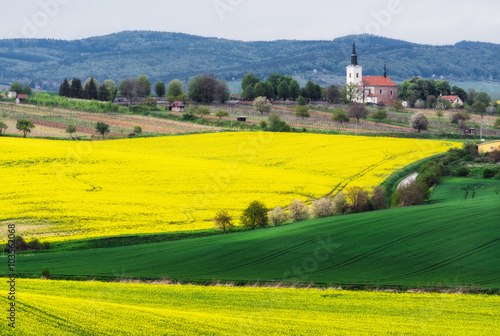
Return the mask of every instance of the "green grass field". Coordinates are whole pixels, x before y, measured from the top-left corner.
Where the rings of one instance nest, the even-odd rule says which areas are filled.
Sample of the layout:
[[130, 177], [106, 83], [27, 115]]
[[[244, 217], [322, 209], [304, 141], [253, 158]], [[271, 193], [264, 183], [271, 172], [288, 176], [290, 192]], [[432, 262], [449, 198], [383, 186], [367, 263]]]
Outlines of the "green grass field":
[[[31, 280], [19, 279], [17, 283], [19, 293], [16, 302], [16, 327], [15, 332], [7, 326], [7, 318], [0, 326], [0, 335], [128, 335], [344, 335], [497, 335], [500, 324], [498, 317], [499, 296], [473, 295], [397, 293], [281, 288], [213, 287], [143, 284]], [[6, 290], [0, 290], [0, 305], [8, 307]]]
[[314, 220], [273, 228], [161, 243], [100, 249], [18, 256], [18, 273], [40, 276], [41, 269], [48, 267], [53, 275], [122, 278], [165, 278], [198, 282], [219, 280], [224, 282], [277, 281], [343, 285], [420, 287], [452, 287], [500, 289], [500, 194], [500, 182], [496, 180], [480, 180], [485, 185], [476, 191], [475, 199], [463, 200], [463, 187], [477, 181], [465, 179], [452, 179], [436, 189], [430, 205], [393, 209]]

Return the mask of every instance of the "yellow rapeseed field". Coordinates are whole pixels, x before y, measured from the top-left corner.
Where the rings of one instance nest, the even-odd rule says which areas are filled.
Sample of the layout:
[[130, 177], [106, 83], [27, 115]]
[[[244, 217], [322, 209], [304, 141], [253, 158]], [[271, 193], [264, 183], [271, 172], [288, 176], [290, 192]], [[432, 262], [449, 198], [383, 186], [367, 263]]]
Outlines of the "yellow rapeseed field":
[[[499, 297], [495, 295], [433, 294], [365, 292], [314, 289], [213, 287], [119, 283], [55, 281], [16, 279], [17, 291], [15, 301], [15, 329], [9, 328], [7, 318], [9, 305], [7, 289], [0, 288], [0, 303], [5, 312], [0, 328], [0, 335], [138, 335], [363, 335], [497, 335], [500, 327], [498, 316]], [[0, 279], [5, 284], [8, 279]]]
[[268, 207], [285, 206], [295, 198], [310, 201], [352, 185], [368, 188], [380, 184], [393, 172], [417, 160], [448, 150], [453, 144], [439, 141], [302, 134], [242, 132], [103, 141], [80, 142], [11, 138], [0, 137], [0, 222], [17, 223], [17, 231], [27, 237], [35, 236], [52, 241], [127, 234], [195, 230], [213, 227], [212, 219], [217, 209], [227, 208], [234, 217], [238, 218], [242, 210], [253, 200], [262, 200]]

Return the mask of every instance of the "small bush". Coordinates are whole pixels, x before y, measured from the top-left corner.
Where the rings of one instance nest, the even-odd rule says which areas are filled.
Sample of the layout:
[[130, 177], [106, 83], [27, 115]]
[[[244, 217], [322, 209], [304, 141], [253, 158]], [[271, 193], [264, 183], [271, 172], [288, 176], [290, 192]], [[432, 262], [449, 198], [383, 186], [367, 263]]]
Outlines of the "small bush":
[[469, 169], [463, 166], [460, 166], [456, 171], [456, 176], [460, 177], [464, 177], [468, 176], [470, 172]]
[[184, 119], [182, 120], [188, 121], [192, 121], [196, 119], [196, 116], [192, 113], [188, 112], [190, 113], [187, 113], [183, 114], [182, 118]]
[[308, 219], [309, 216], [309, 212], [307, 207], [300, 199], [296, 199], [290, 203], [289, 206], [289, 217], [292, 221], [297, 222], [302, 221]]
[[40, 250], [42, 249], [42, 245], [38, 239], [33, 239], [33, 240], [27, 243], [27, 249], [30, 250]]
[[496, 175], [496, 171], [492, 169], [488, 168], [484, 168], [483, 173], [483, 177], [486, 178], [492, 178]]
[[325, 197], [320, 199], [313, 201], [312, 208], [312, 215], [316, 218], [322, 218], [332, 216], [334, 215], [334, 204], [329, 198]]
[[488, 158], [494, 163], [500, 162], [500, 151], [498, 150], [494, 150], [488, 154]]
[[274, 226], [278, 226], [284, 223], [288, 219], [288, 215], [281, 207], [277, 206], [276, 208], [268, 212], [268, 216], [269, 220]]
[[41, 272], [41, 277], [44, 279], [50, 279], [51, 277], [51, 273], [49, 269], [50, 268], [44, 268]]

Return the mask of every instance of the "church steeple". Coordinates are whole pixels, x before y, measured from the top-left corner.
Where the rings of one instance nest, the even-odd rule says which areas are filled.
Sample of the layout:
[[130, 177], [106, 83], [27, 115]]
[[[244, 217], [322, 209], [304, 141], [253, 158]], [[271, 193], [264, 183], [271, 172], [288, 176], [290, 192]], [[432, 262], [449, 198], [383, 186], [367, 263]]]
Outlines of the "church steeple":
[[358, 65], [357, 58], [355, 43], [355, 40], [353, 40], [353, 49], [351, 57], [351, 65]]
[[387, 73], [386, 64], [384, 64], [384, 78], [387, 78]]

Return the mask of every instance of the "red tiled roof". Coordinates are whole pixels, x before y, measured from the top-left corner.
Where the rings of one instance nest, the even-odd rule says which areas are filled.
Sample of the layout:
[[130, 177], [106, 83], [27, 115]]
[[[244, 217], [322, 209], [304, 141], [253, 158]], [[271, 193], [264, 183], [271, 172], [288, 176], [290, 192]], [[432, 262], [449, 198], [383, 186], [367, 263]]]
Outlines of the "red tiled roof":
[[458, 98], [460, 98], [456, 95], [449, 95], [447, 96], [442, 96], [443, 99], [448, 100], [452, 102], [456, 100]]
[[27, 94], [20, 94], [16, 97], [20, 99], [24, 99], [28, 98], [28, 95]]
[[376, 97], [378, 96], [373, 93], [372, 93], [367, 96], [369, 97]]
[[183, 102], [181, 101], [177, 101], [173, 103], [172, 106], [176, 107], [180, 107], [184, 106]]
[[397, 87], [397, 86], [392, 80], [387, 77], [379, 76], [381, 77], [373, 76], [363, 76], [362, 80], [365, 85], [368, 86], [386, 86]]

